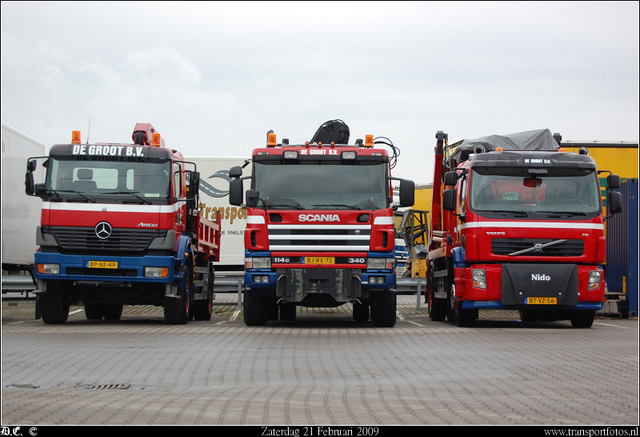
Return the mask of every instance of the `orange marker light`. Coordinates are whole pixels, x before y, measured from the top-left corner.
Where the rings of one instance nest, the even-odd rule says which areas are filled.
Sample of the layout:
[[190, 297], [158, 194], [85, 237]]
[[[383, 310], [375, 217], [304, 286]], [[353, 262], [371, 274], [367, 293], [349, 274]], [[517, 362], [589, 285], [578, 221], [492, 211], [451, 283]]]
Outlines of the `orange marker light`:
[[80, 144], [81, 142], [81, 138], [80, 131], [72, 131], [72, 144]]
[[503, 148], [501, 147], [496, 147], [496, 149], [494, 150], [499, 151], [503, 151]]
[[365, 138], [365, 147], [373, 147], [373, 135], [366, 135]]
[[558, 152], [565, 152], [565, 149], [564, 148], [560, 148], [559, 147]]
[[160, 133], [153, 133], [152, 135], [151, 146], [156, 146], [156, 147], [160, 146], [160, 140], [161, 136]]

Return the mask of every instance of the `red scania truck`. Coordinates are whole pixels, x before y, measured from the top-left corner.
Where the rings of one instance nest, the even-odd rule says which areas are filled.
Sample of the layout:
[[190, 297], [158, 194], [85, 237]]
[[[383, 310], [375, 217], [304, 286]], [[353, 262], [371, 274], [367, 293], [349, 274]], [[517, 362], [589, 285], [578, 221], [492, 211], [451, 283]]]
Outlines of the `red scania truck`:
[[[39, 250], [35, 253], [34, 272], [38, 284], [37, 308], [46, 324], [66, 323], [70, 305], [83, 302], [87, 319], [119, 320], [122, 314], [123, 304], [163, 306], [165, 321], [171, 324], [185, 324], [189, 319], [210, 320], [212, 308], [214, 276], [213, 263], [218, 260], [220, 251], [220, 221], [205, 220], [199, 216], [198, 202], [199, 174], [194, 164], [184, 161], [181, 152], [164, 146], [164, 140], [149, 123], [137, 123], [133, 131], [132, 144], [81, 144], [79, 130], [72, 133], [72, 143], [52, 146], [48, 156], [28, 158], [25, 194], [42, 197], [41, 225], [37, 227], [36, 240]], [[45, 183], [34, 184], [33, 174], [39, 159], [46, 170]]]
[[[591, 327], [596, 311], [602, 308], [604, 300], [604, 276], [605, 246], [603, 205], [598, 173], [611, 173], [598, 168], [586, 149], [576, 153], [565, 153], [560, 147], [561, 138], [546, 129], [506, 135], [495, 135], [448, 144], [448, 135], [440, 131], [436, 134], [435, 163], [425, 298], [431, 319], [439, 321], [448, 319], [459, 326], [471, 326], [477, 318], [479, 309], [519, 309], [522, 321], [570, 320], [574, 327]], [[607, 176], [607, 215], [622, 211], [619, 193], [608, 191], [621, 183], [618, 175]]]
[[[385, 137], [379, 137], [375, 142], [389, 144], [394, 152], [391, 156], [386, 149], [375, 147], [373, 137], [368, 135], [365, 142], [357, 140], [355, 145], [348, 145], [348, 127], [341, 123], [328, 124], [329, 128], [343, 133], [334, 140], [318, 140], [318, 131], [311, 141], [301, 145], [289, 145], [285, 138], [279, 145], [274, 134], [269, 132], [266, 147], [255, 149], [252, 154], [251, 189], [246, 191], [247, 225], [245, 233], [245, 257], [244, 321], [248, 325], [262, 325], [277, 320], [290, 321], [296, 319], [296, 306], [317, 307], [334, 307], [347, 303], [353, 303], [353, 318], [359, 322], [372, 321], [374, 325], [390, 327], [396, 324], [396, 305], [394, 243], [393, 195], [391, 170], [399, 151]], [[235, 167], [230, 170], [230, 203], [237, 206], [244, 202], [242, 167]], [[413, 205], [414, 185], [412, 181], [399, 179], [399, 206]]]

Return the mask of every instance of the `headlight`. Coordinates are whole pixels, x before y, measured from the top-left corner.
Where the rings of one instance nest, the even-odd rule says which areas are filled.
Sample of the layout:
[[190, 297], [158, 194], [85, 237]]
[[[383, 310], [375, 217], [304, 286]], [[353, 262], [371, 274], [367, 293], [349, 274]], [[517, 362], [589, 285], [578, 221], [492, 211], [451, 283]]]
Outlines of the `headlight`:
[[367, 258], [367, 270], [380, 270], [385, 269], [389, 270], [393, 269], [394, 258]]
[[356, 159], [356, 155], [357, 156], [355, 151], [345, 151], [341, 153], [341, 159], [346, 160], [352, 160]]
[[472, 274], [473, 286], [477, 288], [484, 289], [488, 288], [487, 287], [486, 280], [486, 274], [485, 270], [481, 269], [472, 269]]
[[168, 276], [169, 272], [169, 268], [165, 267], [144, 267], [144, 276], [146, 277], [157, 278], [163, 278]]
[[268, 257], [255, 257], [253, 258], [249, 258], [245, 259], [246, 268], [251, 269], [251, 268], [258, 269], [271, 269], [271, 259]]
[[599, 271], [590, 271], [589, 274], [589, 282], [588, 289], [591, 290], [599, 289], [600, 288], [601, 276], [601, 271], [597, 270]]
[[298, 152], [296, 151], [285, 151], [283, 154], [283, 158], [287, 160], [294, 160], [298, 159]]
[[60, 274], [60, 265], [58, 264], [39, 264], [38, 263], [37, 268], [38, 273], [43, 274]]

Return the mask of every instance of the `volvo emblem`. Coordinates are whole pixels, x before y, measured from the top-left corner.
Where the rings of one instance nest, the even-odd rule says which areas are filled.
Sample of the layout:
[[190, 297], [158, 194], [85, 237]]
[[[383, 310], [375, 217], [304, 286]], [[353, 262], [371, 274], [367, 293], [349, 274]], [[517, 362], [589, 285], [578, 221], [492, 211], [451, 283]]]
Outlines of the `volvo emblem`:
[[537, 243], [535, 244], [534, 244], [533, 248], [535, 252], [542, 252], [544, 247], [541, 243]]
[[106, 239], [110, 237], [112, 233], [112, 226], [107, 222], [103, 221], [103, 222], [98, 223], [95, 228], [95, 232], [96, 236], [100, 239]]

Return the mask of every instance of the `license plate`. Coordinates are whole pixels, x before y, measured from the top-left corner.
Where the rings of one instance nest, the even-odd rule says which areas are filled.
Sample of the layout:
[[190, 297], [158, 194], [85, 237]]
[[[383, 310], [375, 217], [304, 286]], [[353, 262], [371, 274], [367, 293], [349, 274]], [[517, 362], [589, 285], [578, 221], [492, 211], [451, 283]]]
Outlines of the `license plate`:
[[87, 267], [90, 268], [98, 268], [117, 269], [118, 267], [118, 262], [110, 261], [88, 261], [87, 263]]
[[557, 304], [557, 298], [553, 297], [527, 297], [529, 298], [525, 298], [525, 304], [536, 305], [553, 305]]
[[307, 264], [335, 264], [335, 258], [333, 257], [305, 257], [304, 259], [304, 263]]

